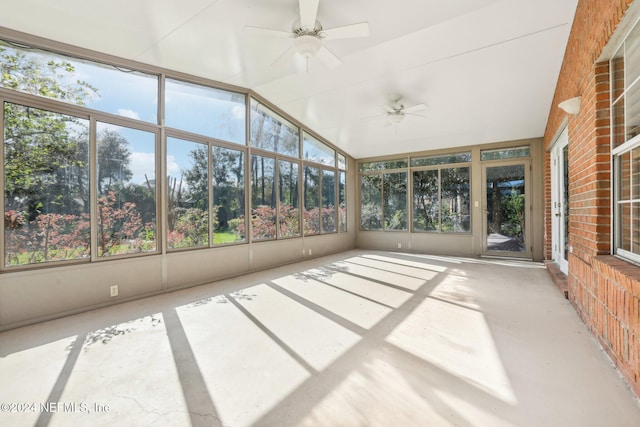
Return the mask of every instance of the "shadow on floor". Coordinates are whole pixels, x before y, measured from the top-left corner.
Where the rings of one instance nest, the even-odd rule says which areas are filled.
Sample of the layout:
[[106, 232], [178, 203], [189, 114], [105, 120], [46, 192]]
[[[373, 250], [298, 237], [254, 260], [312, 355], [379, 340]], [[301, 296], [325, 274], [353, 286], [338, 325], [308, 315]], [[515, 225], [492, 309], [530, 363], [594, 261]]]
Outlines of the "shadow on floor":
[[523, 426], [556, 425], [598, 426], [611, 422], [610, 408], [616, 407], [616, 426], [637, 425], [640, 412], [629, 392], [610, 367], [567, 302], [556, 293], [542, 264], [523, 262], [368, 251], [353, 251], [344, 253], [0, 333], [0, 375], [3, 379], [0, 401], [78, 403], [90, 408], [109, 406], [109, 411], [67, 411], [0, 414], [2, 425], [53, 425], [57, 424], [140, 425], [154, 424], [208, 426], [388, 425]]

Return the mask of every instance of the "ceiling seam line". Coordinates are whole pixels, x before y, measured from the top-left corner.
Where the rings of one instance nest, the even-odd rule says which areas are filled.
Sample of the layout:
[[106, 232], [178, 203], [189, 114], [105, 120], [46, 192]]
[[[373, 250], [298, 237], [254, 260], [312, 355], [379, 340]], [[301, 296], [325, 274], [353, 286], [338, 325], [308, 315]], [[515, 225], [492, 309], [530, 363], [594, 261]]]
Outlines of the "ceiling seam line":
[[206, 11], [217, 4], [219, 0], [214, 0], [198, 12], [190, 17], [186, 20], [168, 32], [153, 44], [139, 52], [138, 54], [134, 55], [132, 59], [136, 60], [160, 44], [164, 40], [170, 36], [190, 22], [201, 15]]

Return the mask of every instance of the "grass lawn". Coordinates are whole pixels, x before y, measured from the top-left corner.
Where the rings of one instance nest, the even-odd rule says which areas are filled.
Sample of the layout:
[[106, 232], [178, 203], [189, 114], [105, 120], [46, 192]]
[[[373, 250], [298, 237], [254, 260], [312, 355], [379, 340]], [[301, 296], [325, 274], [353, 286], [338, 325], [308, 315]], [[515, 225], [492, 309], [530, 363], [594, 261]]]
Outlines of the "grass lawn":
[[236, 234], [232, 232], [216, 232], [218, 231], [214, 232], [214, 244], [218, 244], [231, 243], [236, 242]]

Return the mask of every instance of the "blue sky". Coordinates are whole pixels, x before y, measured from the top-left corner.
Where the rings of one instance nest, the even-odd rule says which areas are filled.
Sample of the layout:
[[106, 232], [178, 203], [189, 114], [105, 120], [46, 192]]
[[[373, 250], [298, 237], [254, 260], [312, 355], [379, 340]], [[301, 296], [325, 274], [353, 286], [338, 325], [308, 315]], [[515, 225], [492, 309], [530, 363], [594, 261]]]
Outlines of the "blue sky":
[[[34, 49], [21, 49], [26, 55], [29, 61], [39, 65], [44, 69], [50, 60], [71, 62], [76, 70], [73, 74], [66, 74], [65, 83], [70, 85], [80, 81], [85, 82], [97, 89], [97, 93], [89, 92], [84, 104], [90, 108], [146, 122], [157, 124], [158, 106], [158, 80], [155, 76], [109, 66], [103, 66], [93, 63], [51, 54]], [[174, 81], [168, 80], [166, 97], [167, 125], [223, 140], [245, 144], [245, 115], [244, 96], [212, 88], [206, 88]], [[145, 175], [155, 175], [155, 146], [153, 142], [153, 134], [112, 124], [99, 124], [99, 130], [106, 127], [117, 132], [128, 140], [131, 153], [131, 162], [129, 166], [133, 173], [132, 181], [138, 184], [144, 183]], [[167, 170], [170, 175], [179, 176], [181, 169], [190, 167], [189, 151], [194, 147], [190, 144], [185, 144], [185, 150], [174, 149], [167, 159]], [[7, 44], [0, 44], [1, 49], [11, 52], [17, 49]]]
[[[73, 64], [75, 72], [66, 76], [66, 84], [85, 82], [97, 89], [97, 93], [89, 93], [85, 102], [87, 107], [117, 115], [156, 124], [158, 112], [158, 77], [133, 71], [55, 55], [34, 49], [24, 51], [29, 60], [44, 67], [51, 58], [57, 61], [66, 60]], [[166, 79], [165, 120], [167, 126], [222, 140], [244, 144], [246, 140], [246, 130], [245, 119], [246, 111], [244, 95], [213, 88]], [[132, 181], [138, 184], [144, 184], [145, 172], [148, 178], [155, 177], [155, 147], [151, 133], [110, 124], [100, 124], [99, 129], [106, 127], [116, 131], [128, 140], [131, 154], [131, 162], [129, 166], [133, 173]], [[167, 159], [167, 171], [169, 175], [179, 177], [181, 171], [192, 166], [189, 153], [195, 146], [186, 142], [182, 151], [177, 144], [173, 144]], [[306, 134], [305, 141], [307, 158], [329, 164], [333, 162], [330, 148]], [[10, 51], [16, 49], [6, 44], [0, 44], [0, 48]]]
[[[245, 142], [245, 103], [233, 102], [227, 92], [169, 81], [167, 86], [166, 105], [167, 125], [192, 132], [240, 143]], [[139, 120], [157, 123], [157, 81], [156, 77], [133, 72], [122, 71], [112, 67], [101, 67], [77, 61], [75, 79], [87, 82], [98, 90], [98, 95], [90, 98], [87, 103], [87, 107]], [[132, 181], [138, 184], [144, 183], [144, 175], [155, 168], [155, 155], [147, 133], [111, 124], [110, 128], [117, 131], [130, 142]], [[178, 149], [179, 144], [172, 144], [173, 148], [167, 157], [167, 175], [179, 177], [181, 171], [191, 166], [190, 152], [195, 145], [186, 142], [183, 150]]]

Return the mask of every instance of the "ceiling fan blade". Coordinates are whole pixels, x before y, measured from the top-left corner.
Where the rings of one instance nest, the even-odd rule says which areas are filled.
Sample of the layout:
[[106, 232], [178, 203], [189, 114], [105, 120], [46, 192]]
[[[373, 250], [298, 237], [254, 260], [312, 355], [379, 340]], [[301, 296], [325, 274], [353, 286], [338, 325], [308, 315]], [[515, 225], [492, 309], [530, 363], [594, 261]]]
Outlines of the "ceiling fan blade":
[[291, 32], [287, 32], [279, 30], [267, 29], [258, 27], [244, 26], [244, 31], [250, 34], [254, 34], [260, 36], [267, 36], [283, 38], [293, 38], [295, 35]]
[[299, 0], [300, 16], [300, 24], [301, 28], [309, 30], [313, 30], [316, 23], [319, 0]]
[[364, 37], [368, 37], [370, 34], [369, 29], [369, 25], [366, 21], [361, 23], [359, 23], [323, 30], [322, 32], [324, 40], [331, 40], [351, 38]]
[[296, 50], [294, 46], [293, 45], [288, 49], [275, 60], [270, 66], [274, 67], [280, 66], [290, 61], [295, 54], [296, 54]]
[[426, 108], [428, 107], [424, 104], [418, 104], [411, 107], [408, 107], [403, 109], [403, 113], [407, 114], [408, 113], [414, 113], [428, 109]]
[[323, 45], [315, 55], [329, 68], [335, 68], [339, 66], [342, 62], [339, 58]]

